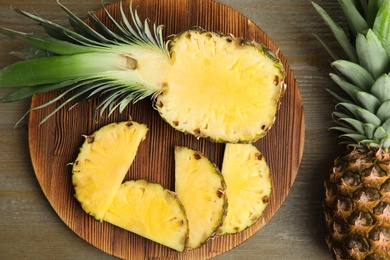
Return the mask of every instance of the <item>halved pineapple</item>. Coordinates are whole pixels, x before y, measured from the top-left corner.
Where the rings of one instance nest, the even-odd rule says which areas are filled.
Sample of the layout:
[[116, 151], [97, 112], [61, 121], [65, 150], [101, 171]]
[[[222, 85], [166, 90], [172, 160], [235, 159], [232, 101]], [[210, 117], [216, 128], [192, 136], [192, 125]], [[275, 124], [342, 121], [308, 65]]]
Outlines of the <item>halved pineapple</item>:
[[176, 146], [175, 151], [175, 190], [186, 211], [189, 227], [189, 238], [186, 246], [191, 249], [199, 247], [206, 241], [213, 236], [220, 225], [225, 214], [226, 207], [225, 184], [221, 173], [213, 163], [203, 155], [196, 151], [189, 148]]
[[233, 234], [241, 231], [253, 225], [260, 217], [269, 203], [271, 191], [271, 183], [269, 167], [262, 153], [252, 144], [226, 144], [223, 161], [222, 170], [222, 174], [226, 183], [226, 193], [228, 201], [228, 205], [227, 214], [222, 225], [218, 231], [218, 235], [229, 234]]
[[72, 181], [75, 188], [75, 196], [80, 203], [83, 209], [98, 220], [102, 220], [123, 180], [136, 155], [139, 145], [146, 137], [148, 129], [145, 125], [132, 121], [128, 122], [112, 123], [101, 128], [91, 135], [87, 136], [85, 141], [81, 148], [77, 158], [73, 164], [72, 175]]
[[183, 206], [178, 199], [176, 195], [159, 184], [150, 182], [143, 180], [133, 180], [125, 182], [121, 185], [104, 217], [105, 221], [161, 244], [174, 249], [180, 252], [184, 251], [188, 234], [188, 224]]
[[284, 90], [284, 69], [276, 56], [268, 49], [257, 43], [243, 40], [230, 35], [225, 35], [198, 29], [181, 32], [168, 44], [171, 55], [171, 67], [167, 72], [166, 86], [161, 94], [157, 96], [156, 107], [162, 117], [172, 126], [178, 130], [192, 134], [198, 137], [208, 137], [217, 142], [251, 142], [264, 136], [272, 125], [278, 108], [279, 100]]

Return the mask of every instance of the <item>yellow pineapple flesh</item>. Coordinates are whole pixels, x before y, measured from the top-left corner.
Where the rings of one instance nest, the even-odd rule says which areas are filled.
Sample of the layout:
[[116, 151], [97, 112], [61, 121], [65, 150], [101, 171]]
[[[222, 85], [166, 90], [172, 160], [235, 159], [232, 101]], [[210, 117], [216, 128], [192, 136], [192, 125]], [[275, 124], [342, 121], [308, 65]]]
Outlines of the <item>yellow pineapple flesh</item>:
[[215, 234], [217, 229], [220, 225], [225, 213], [226, 204], [225, 189], [225, 184], [222, 176], [216, 166], [208, 159], [203, 155], [192, 149], [184, 147], [176, 147], [175, 152], [175, 190], [186, 211], [189, 227], [189, 237], [187, 247], [192, 249], [200, 246]]
[[269, 167], [264, 157], [258, 149], [253, 144], [226, 144], [222, 167], [222, 173], [226, 183], [226, 194], [228, 201], [228, 205], [227, 214], [222, 225], [218, 231], [219, 235], [228, 234], [233, 234], [242, 231], [251, 226], [260, 218], [268, 204], [270, 199], [272, 183], [271, 182]]
[[185, 250], [186, 241], [188, 236], [188, 224], [183, 206], [178, 199], [176, 195], [159, 184], [150, 182], [143, 180], [132, 180], [126, 182], [121, 185], [103, 219], [112, 224], [142, 236], [156, 242], [181, 252]]
[[273, 124], [280, 98], [284, 90], [284, 69], [277, 57], [262, 45], [226, 35], [200, 30], [190, 30], [177, 35], [170, 43], [172, 65], [168, 72], [166, 86], [161, 94], [157, 96], [156, 106], [162, 117], [176, 129], [192, 134], [198, 137], [207, 137], [220, 142], [249, 142], [261, 138]]
[[139, 145], [145, 139], [148, 130], [145, 125], [134, 122], [121, 122], [107, 125], [92, 134], [87, 136], [73, 165], [72, 172], [72, 180], [75, 190], [75, 197], [80, 203], [83, 209], [98, 220], [102, 220], [123, 180], [136, 155]]

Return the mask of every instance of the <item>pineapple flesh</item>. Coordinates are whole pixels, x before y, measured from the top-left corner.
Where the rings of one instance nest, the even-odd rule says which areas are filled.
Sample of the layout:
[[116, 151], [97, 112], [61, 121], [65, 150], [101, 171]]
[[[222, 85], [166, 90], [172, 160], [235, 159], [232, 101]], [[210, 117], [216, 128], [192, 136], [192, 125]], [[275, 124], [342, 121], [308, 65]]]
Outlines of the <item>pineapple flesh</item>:
[[185, 251], [186, 242], [188, 235], [188, 224], [185, 211], [182, 205], [175, 194], [159, 184], [150, 182], [143, 180], [131, 180], [122, 184], [116, 194], [104, 217], [105, 221], [149, 239], [180, 252]]
[[[38, 109], [59, 101], [55, 110], [46, 117], [43, 122], [47, 120], [58, 110], [81, 100], [101, 97], [96, 107], [102, 115], [106, 109], [111, 115], [116, 108], [121, 112], [132, 102], [151, 96], [155, 107], [161, 116], [165, 120], [175, 129], [200, 137], [209, 138], [218, 142], [252, 142], [264, 136], [273, 124], [281, 98], [286, 87], [284, 82], [285, 70], [277, 55], [260, 43], [200, 29], [193, 29], [179, 33], [167, 40], [163, 39], [162, 25], [150, 28], [147, 18], [144, 23], [133, 10], [130, 0], [130, 19], [125, 15], [126, 11], [120, 1], [120, 23], [106, 11], [106, 23], [113, 26], [116, 32], [112, 31], [92, 13], [89, 16], [95, 25], [93, 29], [64, 6], [58, 3], [70, 18], [73, 30], [61, 26], [33, 14], [16, 9], [14, 11], [40, 23], [48, 33], [47, 37], [23, 33], [0, 27], [0, 33], [23, 40], [36, 48], [37, 55], [10, 65], [0, 71], [0, 87], [20, 87], [0, 100], [0, 102], [12, 102], [42, 92], [61, 89], [63, 93], [49, 102], [33, 109]], [[42, 57], [42, 53], [49, 53], [48, 57]]]
[[270, 199], [272, 183], [271, 182], [269, 167], [264, 157], [258, 149], [253, 144], [226, 144], [221, 172], [226, 182], [226, 194], [228, 201], [227, 215], [224, 219], [222, 226], [218, 230], [218, 235], [229, 234], [234, 234], [244, 230], [254, 224], [260, 218], [268, 204]]
[[346, 55], [346, 59], [342, 60], [319, 36], [318, 38], [336, 60], [331, 64], [337, 73], [331, 73], [331, 77], [343, 91], [339, 92], [329, 91], [338, 102], [336, 109], [333, 113], [336, 125], [332, 129], [339, 131], [343, 140], [342, 144], [350, 148], [347, 154], [334, 160], [334, 165], [329, 177], [325, 182], [325, 197], [323, 204], [328, 232], [326, 241], [335, 259], [390, 259], [390, 122], [390, 36], [389, 32], [390, 14], [390, 0], [374, 1], [339, 1], [347, 20], [349, 36], [321, 7], [312, 3], [333, 33]]
[[145, 125], [131, 121], [129, 122], [112, 123], [101, 128], [92, 134], [87, 136], [73, 165], [72, 172], [72, 181], [74, 186], [76, 199], [79, 201], [83, 209], [98, 220], [101, 221], [113, 200], [126, 174], [136, 155], [139, 145], [146, 137], [148, 129]]
[[224, 217], [226, 207], [225, 184], [224, 180], [220, 172], [214, 164], [203, 155], [193, 149], [177, 146], [175, 149], [175, 191], [184, 206], [188, 220], [189, 230], [189, 236], [187, 244], [188, 248], [193, 249], [199, 247], [210, 238], [214, 236]]
[[272, 52], [261, 45], [253, 42], [246, 42], [235, 37], [202, 30], [190, 30], [176, 36], [169, 43], [172, 62], [164, 91], [157, 97], [156, 104], [157, 109], [163, 118], [175, 128], [199, 137], [208, 137], [214, 140], [235, 143], [257, 140], [264, 135], [273, 123], [278, 106], [279, 99], [283, 91], [283, 84], [284, 72], [282, 66]]

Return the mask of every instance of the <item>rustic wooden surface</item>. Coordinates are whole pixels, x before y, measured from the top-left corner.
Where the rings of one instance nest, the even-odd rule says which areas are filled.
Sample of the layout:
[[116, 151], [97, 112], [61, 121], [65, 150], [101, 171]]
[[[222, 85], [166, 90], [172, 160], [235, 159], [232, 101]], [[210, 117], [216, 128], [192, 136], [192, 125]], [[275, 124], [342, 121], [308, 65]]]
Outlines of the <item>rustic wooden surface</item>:
[[[281, 50], [291, 66], [299, 86], [305, 109], [306, 131], [305, 150], [297, 178], [285, 202], [275, 215], [261, 230], [248, 240], [234, 249], [215, 258], [220, 259], [330, 259], [330, 255], [324, 242], [324, 229], [321, 202], [323, 191], [322, 183], [328, 172], [335, 157], [343, 152], [337, 144], [337, 138], [326, 130], [330, 125], [330, 112], [333, 107], [331, 98], [325, 93], [324, 86], [334, 87], [328, 76], [329, 68], [328, 56], [314, 39], [312, 33], [324, 35], [327, 39], [333, 40], [308, 1], [219, 0], [247, 17], [264, 30]], [[25, 100], [16, 103], [0, 105], [0, 259], [114, 259], [81, 239], [60, 220], [46, 199], [39, 185], [32, 168], [28, 145], [28, 120], [23, 120], [14, 130], [14, 124], [30, 106], [30, 100]], [[31, 32], [37, 28], [26, 19], [14, 15], [9, 6], [35, 11], [45, 17], [64, 24], [64, 19], [55, 1], [43, 3], [36, 1], [22, 1], [0, 0], [0, 25]], [[88, 0], [84, 1], [64, 0], [63, 3], [83, 18], [88, 10], [96, 10], [100, 8], [100, 1]], [[21, 45], [18, 41], [0, 35], [0, 66], [3, 67], [16, 59], [5, 53]], [[317, 1], [338, 19], [342, 21], [340, 11], [337, 6], [337, 1]], [[0, 95], [4, 95], [9, 90], [1, 89]], [[106, 4], [114, 2], [106, 0]]]

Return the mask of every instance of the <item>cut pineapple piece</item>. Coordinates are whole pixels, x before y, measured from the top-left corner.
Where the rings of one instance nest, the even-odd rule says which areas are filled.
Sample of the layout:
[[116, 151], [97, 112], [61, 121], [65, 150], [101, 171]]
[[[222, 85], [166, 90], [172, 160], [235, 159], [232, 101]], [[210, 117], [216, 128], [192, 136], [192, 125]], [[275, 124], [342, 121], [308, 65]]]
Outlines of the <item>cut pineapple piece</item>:
[[273, 124], [280, 98], [284, 90], [284, 72], [283, 67], [275, 55], [262, 45], [230, 36], [202, 30], [190, 30], [177, 35], [169, 44], [172, 57], [172, 67], [169, 72], [166, 89], [157, 97], [156, 106], [162, 117], [176, 129], [192, 134], [198, 137], [208, 137], [218, 142], [226, 142], [233, 143], [254, 141], [265, 135], [268, 130]]
[[108, 209], [127, 172], [134, 159], [141, 141], [145, 139], [148, 130], [145, 125], [134, 122], [122, 122], [120, 123], [113, 123], [105, 126], [87, 137], [79, 152], [78, 156], [73, 165], [72, 173], [72, 181], [75, 188], [75, 196], [80, 203], [83, 209], [98, 220], [101, 220]]
[[226, 144], [223, 161], [222, 171], [226, 184], [226, 193], [228, 201], [228, 205], [227, 214], [222, 225], [218, 231], [218, 235], [229, 234], [233, 234], [241, 231], [251, 226], [260, 218], [269, 202], [271, 191], [271, 181], [269, 168], [264, 157], [258, 149], [253, 144]]
[[225, 184], [222, 175], [215, 165], [203, 155], [196, 151], [185, 147], [176, 147], [175, 152], [175, 190], [186, 211], [189, 227], [189, 237], [187, 247], [191, 249], [199, 247], [206, 241], [213, 236], [220, 225], [225, 214], [226, 207]]
[[156, 183], [151, 183], [144, 180], [131, 180], [122, 184], [104, 217], [105, 221], [161, 244], [174, 249], [180, 252], [184, 251], [188, 234], [188, 224], [183, 206], [182, 205], [175, 194]]

